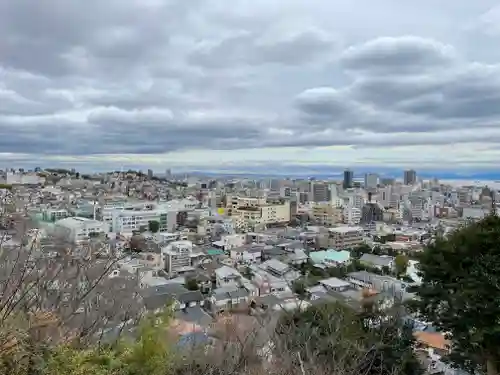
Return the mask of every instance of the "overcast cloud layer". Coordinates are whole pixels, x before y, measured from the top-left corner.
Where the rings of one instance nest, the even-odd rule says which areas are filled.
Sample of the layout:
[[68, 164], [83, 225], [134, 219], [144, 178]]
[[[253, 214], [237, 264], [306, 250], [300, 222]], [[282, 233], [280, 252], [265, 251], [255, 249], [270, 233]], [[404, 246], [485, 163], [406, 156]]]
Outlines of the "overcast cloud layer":
[[376, 0], [325, 1], [321, 0], [112, 0], [102, 1], [52, 0], [48, 2], [29, 0], [0, 0], [0, 162], [35, 162], [46, 165], [52, 162], [85, 163], [102, 167], [103, 163], [152, 166], [155, 170], [184, 165], [213, 167], [230, 163], [253, 164], [263, 162], [324, 164], [413, 166], [421, 168], [447, 164], [451, 167], [492, 167], [500, 157], [500, 7], [490, 0], [424, 0], [418, 1]]

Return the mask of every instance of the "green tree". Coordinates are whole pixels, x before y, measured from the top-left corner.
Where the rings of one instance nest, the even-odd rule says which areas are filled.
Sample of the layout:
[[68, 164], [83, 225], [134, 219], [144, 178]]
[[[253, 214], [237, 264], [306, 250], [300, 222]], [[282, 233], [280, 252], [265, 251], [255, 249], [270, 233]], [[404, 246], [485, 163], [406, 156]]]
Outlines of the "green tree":
[[304, 282], [300, 280], [297, 280], [293, 282], [292, 287], [293, 292], [297, 294], [297, 295], [301, 297], [305, 297], [306, 293], [306, 290]]
[[157, 233], [159, 231], [160, 227], [160, 223], [158, 221], [154, 220], [148, 222], [148, 227], [149, 231], [153, 233]]
[[401, 325], [401, 320], [396, 317], [383, 316], [377, 313], [361, 314], [346, 306], [339, 303], [326, 303], [311, 306], [304, 311], [296, 311], [292, 314], [287, 314], [278, 322], [277, 331], [285, 347], [278, 346], [280, 351], [299, 352], [301, 357], [305, 361], [314, 361], [317, 365], [333, 369], [338, 368], [338, 364], [342, 363], [348, 373], [379, 374], [390, 374], [399, 373], [407, 375], [421, 374], [421, 368], [413, 352], [413, 337], [410, 328]]
[[395, 262], [394, 260], [395, 265], [395, 269], [398, 276], [406, 273], [407, 267], [408, 269], [409, 260], [407, 256], [403, 254], [400, 254], [395, 257]]
[[185, 285], [188, 290], [194, 291], [199, 290], [199, 286], [197, 280], [193, 278], [188, 278], [186, 281]]
[[351, 254], [353, 258], [358, 259], [364, 254], [367, 253], [371, 253], [372, 251], [371, 247], [369, 245], [365, 244], [361, 244], [361, 245], [356, 247], [351, 250]]
[[438, 237], [434, 243], [427, 246], [420, 258], [420, 269], [423, 283], [414, 289], [419, 298], [410, 305], [425, 320], [431, 322], [443, 332], [449, 333], [451, 344], [450, 360], [457, 365], [465, 367], [470, 370], [487, 371], [488, 375], [498, 374], [500, 370], [500, 319], [500, 218], [492, 213], [480, 221], [460, 229], [446, 238]]
[[122, 339], [116, 345], [105, 347], [91, 346], [87, 348], [80, 348], [69, 346], [61, 346], [56, 348], [49, 355], [45, 364], [42, 368], [41, 375], [147, 375], [167, 375], [172, 372], [174, 362], [172, 349], [168, 343], [166, 330], [170, 321], [170, 308], [166, 310], [161, 316], [147, 316], [137, 328], [137, 340], [127, 339]]

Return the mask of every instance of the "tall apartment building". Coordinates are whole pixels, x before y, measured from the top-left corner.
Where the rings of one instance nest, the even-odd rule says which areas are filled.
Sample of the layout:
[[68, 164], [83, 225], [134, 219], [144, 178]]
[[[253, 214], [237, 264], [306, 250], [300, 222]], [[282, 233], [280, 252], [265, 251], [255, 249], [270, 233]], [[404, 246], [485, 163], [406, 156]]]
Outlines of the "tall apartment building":
[[343, 179], [343, 188], [345, 189], [352, 188], [353, 186], [354, 175], [353, 171], [349, 170], [345, 170], [344, 172]]
[[357, 193], [353, 193], [353, 194], [348, 195], [349, 205], [360, 209], [363, 207], [365, 200], [363, 196], [362, 195]]
[[313, 205], [311, 212], [312, 215], [316, 224], [328, 227], [331, 227], [335, 225], [343, 222], [343, 213], [342, 208], [337, 207], [333, 206], [329, 203], [322, 202], [324, 203], [317, 203]]
[[329, 246], [337, 250], [351, 249], [359, 246], [364, 243], [363, 234], [364, 233], [363, 228], [356, 226], [344, 226], [346, 227], [329, 228]]
[[312, 200], [315, 202], [326, 202], [330, 200], [330, 192], [328, 184], [321, 182], [312, 181], [311, 184], [311, 188]]
[[203, 258], [204, 254], [200, 252], [196, 252], [192, 242], [187, 240], [183, 241], [176, 241], [172, 242], [165, 247], [161, 249], [163, 264], [164, 262], [164, 269], [169, 275], [171, 277], [188, 272], [193, 271], [200, 260]]
[[379, 177], [377, 174], [371, 173], [366, 173], [364, 179], [364, 184], [365, 188], [376, 188], [379, 182]]
[[[464, 188], [460, 188], [462, 189], [458, 189], [457, 194], [458, 203], [463, 205], [468, 204], [470, 204], [472, 199], [472, 194], [470, 190], [471, 189]], [[488, 193], [487, 197], [490, 198]]]
[[362, 210], [356, 207], [353, 207], [349, 205], [347, 205], [347, 206], [343, 208], [343, 222], [346, 224], [352, 225], [356, 225], [360, 223], [362, 212]]
[[415, 170], [408, 170], [404, 171], [404, 185], [412, 185], [416, 184], [417, 180], [417, 175]]
[[393, 191], [393, 186], [386, 186], [380, 189], [379, 190], [378, 195], [378, 199], [380, 203], [381, 203], [383, 207], [392, 208], [397, 208], [398, 206], [399, 197], [401, 197], [397, 193]]
[[364, 224], [369, 224], [378, 221], [382, 221], [383, 219], [383, 206], [378, 202], [368, 202], [362, 207], [361, 212], [361, 220], [360, 222]]

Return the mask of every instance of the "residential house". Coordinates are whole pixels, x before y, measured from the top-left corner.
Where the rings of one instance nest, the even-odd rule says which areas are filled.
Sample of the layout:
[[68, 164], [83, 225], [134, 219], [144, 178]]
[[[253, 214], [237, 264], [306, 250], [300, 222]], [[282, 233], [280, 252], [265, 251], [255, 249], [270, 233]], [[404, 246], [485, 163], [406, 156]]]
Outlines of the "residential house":
[[283, 256], [283, 261], [288, 264], [295, 266], [299, 266], [308, 262], [309, 257], [303, 249], [296, 249], [292, 252], [289, 252], [284, 258]]
[[262, 259], [263, 261], [288, 255], [288, 251], [282, 248], [276, 246], [270, 245], [266, 246], [262, 249]]
[[449, 340], [447, 340], [444, 334], [439, 332], [432, 332], [418, 331], [413, 333], [415, 338], [417, 348], [422, 349], [426, 349], [432, 354], [436, 354], [440, 356], [444, 356], [448, 354], [450, 350], [451, 344]]
[[244, 288], [236, 287], [232, 286], [214, 289], [209, 300], [209, 306], [211, 311], [215, 313], [220, 313], [226, 311], [243, 309], [248, 308], [249, 304], [250, 296], [250, 292]]
[[299, 272], [288, 265], [278, 260], [274, 259], [270, 259], [258, 266], [262, 269], [274, 276], [280, 278], [282, 278], [288, 281], [293, 281], [297, 279], [301, 276]]
[[185, 282], [190, 279], [191, 279], [195, 280], [201, 293], [206, 294], [211, 292], [212, 288], [212, 281], [211, 277], [204, 272], [202, 271], [197, 270], [196, 272], [190, 273], [185, 275]]
[[350, 262], [351, 258], [350, 252], [346, 250], [342, 250], [338, 251], [331, 249], [327, 249], [329, 250], [316, 251], [309, 254], [311, 260], [313, 264], [322, 264], [328, 267], [336, 267], [346, 265]]
[[286, 264], [275, 259], [271, 259], [259, 265], [251, 265], [250, 269], [252, 273], [252, 282], [256, 285], [261, 296], [273, 293], [278, 294], [291, 294], [291, 284], [300, 277], [300, 273]]
[[247, 239], [245, 234], [233, 234], [229, 235], [226, 235], [222, 236], [221, 240], [212, 243], [214, 247], [219, 248], [224, 250], [228, 250], [239, 247], [244, 246], [246, 243]]
[[235, 269], [231, 267], [226, 266], [222, 266], [222, 267], [215, 269], [214, 274], [215, 272], [216, 286], [217, 288], [238, 286], [242, 278], [242, 274]]
[[414, 298], [414, 294], [407, 291], [410, 284], [389, 276], [379, 275], [365, 271], [355, 271], [357, 272], [352, 272], [347, 275], [347, 282], [348, 280], [355, 289], [362, 289], [366, 288], [375, 290], [375, 291], [384, 293], [395, 298], [406, 300]]
[[332, 277], [333, 278], [323, 279], [325, 280], [320, 280], [319, 283], [321, 285], [328, 291], [342, 292], [350, 288], [351, 284], [347, 281]]
[[181, 285], [174, 283], [147, 288], [141, 291], [146, 310], [156, 312], [156, 313], [161, 311], [171, 304], [174, 310], [183, 310], [195, 307], [200, 307], [204, 305], [204, 298], [200, 291], [190, 291]]
[[262, 252], [263, 246], [253, 246], [245, 246], [233, 248], [230, 251], [230, 257], [234, 260], [245, 263], [256, 263], [261, 261], [262, 257]]
[[381, 269], [385, 267], [390, 268], [388, 269], [393, 270], [395, 266], [394, 257], [383, 255], [381, 256], [373, 254], [363, 254], [363, 255], [360, 259], [361, 263], [371, 267], [375, 267], [376, 268]]

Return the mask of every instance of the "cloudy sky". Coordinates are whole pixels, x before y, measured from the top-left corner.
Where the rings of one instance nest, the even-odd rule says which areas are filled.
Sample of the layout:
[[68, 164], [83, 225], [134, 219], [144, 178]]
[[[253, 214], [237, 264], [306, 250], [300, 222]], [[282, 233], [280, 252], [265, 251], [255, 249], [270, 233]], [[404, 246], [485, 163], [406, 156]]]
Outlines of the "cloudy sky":
[[500, 158], [500, 11], [497, 0], [428, 0], [412, 1], [390, 0], [155, 0], [0, 0], [0, 164], [51, 166], [65, 163], [86, 169], [138, 165], [160, 171], [166, 168], [209, 168], [290, 164], [350, 167], [377, 166], [454, 169], [495, 168]]

